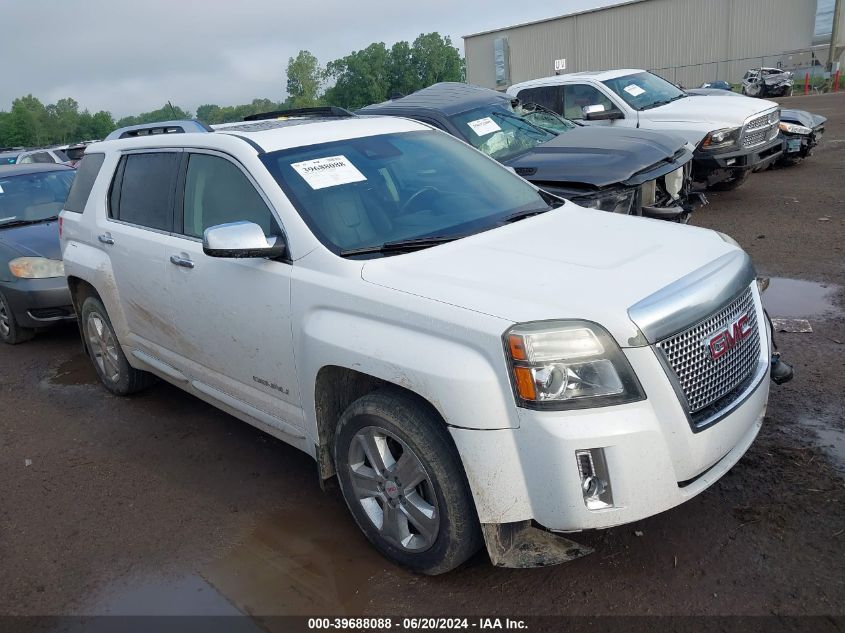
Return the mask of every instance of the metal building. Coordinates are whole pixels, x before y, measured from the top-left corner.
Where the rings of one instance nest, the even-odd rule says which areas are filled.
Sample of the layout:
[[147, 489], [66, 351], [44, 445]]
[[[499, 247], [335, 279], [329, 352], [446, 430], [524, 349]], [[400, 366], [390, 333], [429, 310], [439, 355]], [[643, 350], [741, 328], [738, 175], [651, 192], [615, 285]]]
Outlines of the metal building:
[[781, 66], [787, 70], [802, 69], [826, 63], [827, 51], [825, 46], [812, 47], [817, 0], [631, 0], [611, 6], [465, 36], [467, 82], [491, 88], [503, 89], [514, 83], [555, 74], [618, 68], [642, 68], [651, 70], [676, 83], [691, 86], [718, 79], [737, 83], [746, 69], [761, 66]]

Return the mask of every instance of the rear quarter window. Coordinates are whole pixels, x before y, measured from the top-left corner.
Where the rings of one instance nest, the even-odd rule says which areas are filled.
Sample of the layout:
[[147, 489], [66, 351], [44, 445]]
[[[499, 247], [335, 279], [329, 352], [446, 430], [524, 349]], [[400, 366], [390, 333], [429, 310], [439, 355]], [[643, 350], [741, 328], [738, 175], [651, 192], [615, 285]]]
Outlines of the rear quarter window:
[[105, 154], [99, 153], [93, 153], [84, 156], [76, 172], [75, 178], [65, 203], [64, 210], [82, 214], [86, 205], [95, 181], [103, 164]]

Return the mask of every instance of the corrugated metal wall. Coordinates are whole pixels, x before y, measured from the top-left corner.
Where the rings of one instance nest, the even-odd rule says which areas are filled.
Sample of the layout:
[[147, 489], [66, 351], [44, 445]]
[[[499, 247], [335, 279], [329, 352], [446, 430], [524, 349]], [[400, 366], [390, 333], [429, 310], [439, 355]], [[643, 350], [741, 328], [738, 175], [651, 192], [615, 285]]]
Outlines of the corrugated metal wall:
[[[473, 36], [464, 39], [468, 82], [496, 89], [492, 42], [498, 37], [507, 37], [510, 49], [510, 84], [554, 74], [554, 60], [566, 58], [566, 72], [630, 67], [654, 69], [668, 79], [691, 86], [716, 78], [737, 82], [748, 67], [776, 64], [780, 57], [761, 57], [784, 51], [794, 51], [811, 46], [817, 0], [646, 0], [606, 9]], [[730, 63], [707, 63], [738, 58], [754, 58]]]

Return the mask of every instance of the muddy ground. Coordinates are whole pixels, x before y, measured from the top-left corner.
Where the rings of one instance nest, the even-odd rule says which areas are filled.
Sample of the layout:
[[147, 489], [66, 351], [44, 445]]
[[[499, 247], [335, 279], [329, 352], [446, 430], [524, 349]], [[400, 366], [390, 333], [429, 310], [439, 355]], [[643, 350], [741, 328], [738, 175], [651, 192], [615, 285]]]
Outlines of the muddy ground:
[[795, 168], [758, 173], [737, 191], [711, 195], [711, 204], [696, 214], [693, 223], [730, 233], [749, 251], [762, 275], [815, 282], [804, 286], [776, 279], [769, 292], [780, 316], [808, 317], [814, 332], [777, 336], [783, 355], [796, 365], [795, 381], [773, 390], [766, 425], [747, 455], [716, 485], [685, 505], [630, 526], [576, 535], [596, 553], [561, 567], [531, 570], [495, 569], [483, 553], [455, 572], [434, 579], [411, 575], [380, 558], [356, 530], [337, 491], [320, 492], [314, 463], [308, 457], [172, 387], [162, 384], [135, 398], [117, 399], [98, 386], [71, 326], [52, 332], [16, 348], [0, 347], [0, 614], [198, 613], [301, 614], [844, 614], [845, 609], [845, 490], [842, 471], [845, 398], [845, 322], [842, 287], [845, 276], [845, 93], [782, 100], [829, 117], [828, 135], [816, 155]]

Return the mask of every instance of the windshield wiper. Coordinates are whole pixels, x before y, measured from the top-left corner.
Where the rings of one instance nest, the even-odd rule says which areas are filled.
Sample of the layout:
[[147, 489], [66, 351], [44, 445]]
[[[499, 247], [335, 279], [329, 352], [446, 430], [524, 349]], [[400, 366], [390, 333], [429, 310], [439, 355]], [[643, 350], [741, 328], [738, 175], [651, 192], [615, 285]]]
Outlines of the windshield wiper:
[[341, 250], [339, 254], [344, 257], [346, 256], [379, 253], [384, 254], [407, 252], [422, 249], [457, 240], [464, 236], [458, 235], [452, 235], [448, 236], [435, 236], [393, 241], [386, 242], [380, 245], [376, 245], [351, 249]]
[[551, 206], [550, 208], [525, 210], [513, 213], [505, 217], [501, 222], [507, 224], [513, 223], [526, 218], [531, 217], [545, 213], [551, 210]]
[[640, 110], [652, 109], [658, 107], [662, 106], [677, 100], [689, 96], [685, 93], [676, 96], [669, 99], [664, 100], [656, 101], [651, 104], [647, 106], [643, 106]]
[[[545, 137], [551, 134], [544, 129], [536, 125], [517, 115], [506, 112], [496, 111], [491, 112], [491, 116], [515, 120], [516, 121], [524, 126], [528, 132], [538, 133], [544, 137]], [[555, 133], [550, 135], [555, 136]]]
[[22, 226], [40, 223], [55, 220], [57, 219], [57, 215], [45, 218], [37, 219], [14, 219], [10, 221], [6, 222], [0, 221], [0, 228], [4, 228], [18, 226]]

